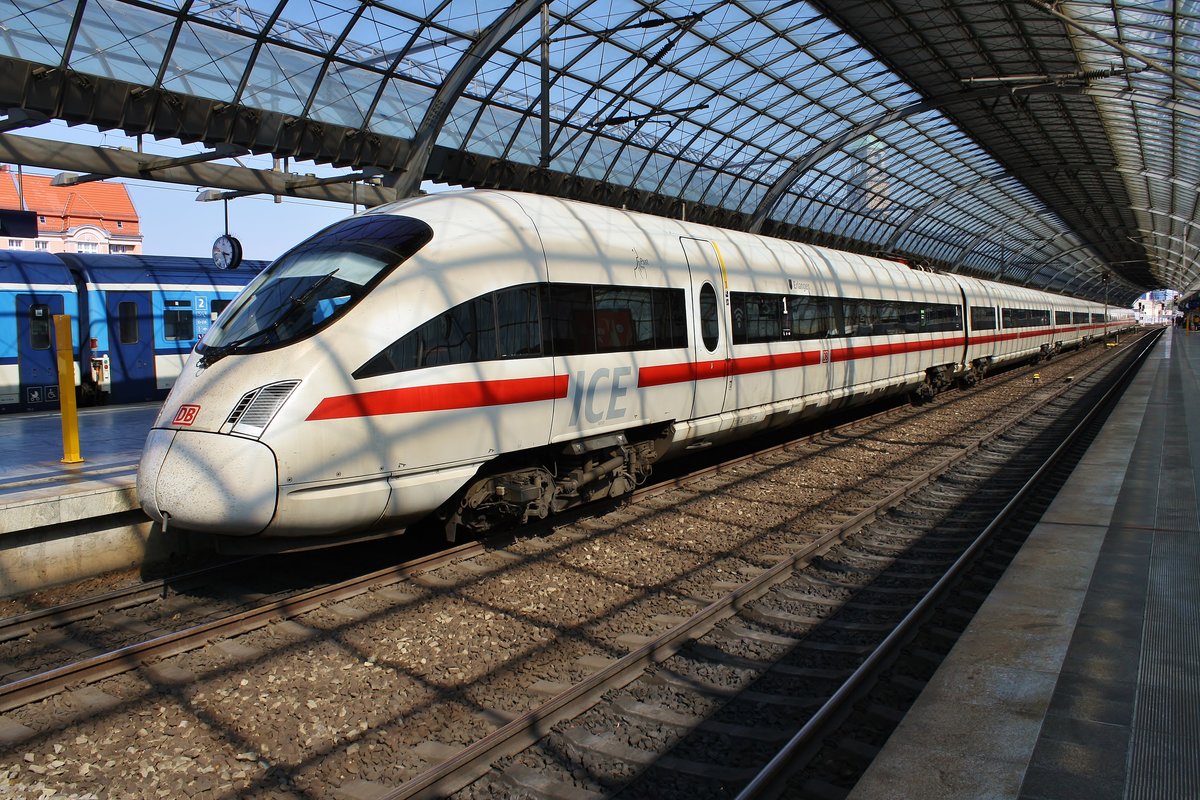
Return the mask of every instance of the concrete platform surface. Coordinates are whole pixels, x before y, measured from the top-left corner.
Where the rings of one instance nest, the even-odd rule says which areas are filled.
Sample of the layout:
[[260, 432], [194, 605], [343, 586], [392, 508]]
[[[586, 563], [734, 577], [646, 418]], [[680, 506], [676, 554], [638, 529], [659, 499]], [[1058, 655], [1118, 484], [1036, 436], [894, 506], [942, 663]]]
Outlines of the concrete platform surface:
[[135, 488], [136, 470], [141, 448], [159, 408], [159, 403], [83, 409], [79, 412], [80, 451], [83, 464], [61, 464], [63, 453], [61, 419], [58, 412], [0, 415], [0, 597], [36, 590], [46, 586], [147, 563], [151, 558], [159, 559], [176, 546], [168, 541], [154, 541], [154, 527], [138, 505]]
[[853, 792], [852, 800], [971, 798], [1046, 800], [1200, 797], [1200, 539], [1195, 455], [1200, 451], [1200, 336], [1173, 328], [1165, 334], [1074, 473], [951, 653]]

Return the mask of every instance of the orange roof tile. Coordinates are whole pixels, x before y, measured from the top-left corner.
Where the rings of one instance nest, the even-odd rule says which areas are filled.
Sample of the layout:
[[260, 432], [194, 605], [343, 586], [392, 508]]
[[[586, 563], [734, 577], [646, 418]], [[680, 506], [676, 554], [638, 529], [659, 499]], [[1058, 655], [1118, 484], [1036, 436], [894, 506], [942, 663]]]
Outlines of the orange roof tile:
[[[79, 224], [95, 224], [111, 232], [126, 235], [140, 235], [139, 219], [125, 184], [102, 181], [85, 183], [68, 187], [53, 187], [49, 176], [25, 174], [22, 179], [22, 187], [26, 208], [48, 218], [45, 223], [39, 225], [40, 229], [50, 231], [61, 231]], [[6, 174], [0, 173], [0, 207], [20, 208], [20, 203], [16, 189], [16, 174], [10, 170]], [[117, 221], [123, 222], [122, 228], [117, 228]]]

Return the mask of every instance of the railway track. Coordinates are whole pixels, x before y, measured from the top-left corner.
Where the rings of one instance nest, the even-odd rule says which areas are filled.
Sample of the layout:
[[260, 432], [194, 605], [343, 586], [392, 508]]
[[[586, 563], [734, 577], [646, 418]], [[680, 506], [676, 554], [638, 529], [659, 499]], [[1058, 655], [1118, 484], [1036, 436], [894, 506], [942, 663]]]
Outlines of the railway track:
[[[846, 779], [851, 761], [863, 770], [879, 745], [848, 736], [836, 738], [837, 725], [914, 635], [941, 598], [986, 549], [993, 533], [1037, 487], [1077, 424], [1063, 412], [1084, 399], [1068, 403], [1063, 393], [1035, 406], [1021, 423], [1000, 425], [974, 447], [910, 478], [907, 485], [830, 531], [626, 657], [546, 703], [533, 715], [385, 796], [396, 799], [441, 795], [458, 788], [463, 798], [503, 796], [506, 792], [535, 797], [695, 798], [732, 796], [742, 786], [739, 798], [777, 796], [819, 751], [827, 762], [798, 785], [796, 797], [842, 797], [854, 783], [838, 787], [829, 778]], [[570, 720], [514, 756], [502, 737], [517, 741], [553, 720]], [[871, 727], [889, 732], [905, 710], [877, 703], [867, 712], [884, 718]], [[497, 764], [467, 785], [475, 764]], [[602, 697], [578, 714], [575, 698]], [[895, 677], [877, 693], [887, 695], [905, 680]], [[954, 469], [953, 478], [934, 488], [932, 480]], [[1069, 394], [1088, 395], [1090, 377]]]
[[[496, 789], [554, 794], [549, 769], [531, 786], [512, 753], [535, 742], [557, 721], [583, 713], [617, 681], [628, 683], [652, 665], [657, 675], [673, 647], [690, 656], [704, 627], [725, 630], [721, 616], [752, 601], [741, 576], [757, 572], [763, 586], [786, 579], [796, 565], [822, 560], [848, 533], [882, 512], [882, 507], [858, 509], [831, 537], [808, 522], [844, 510], [870, 481], [909, 482], [889, 475], [882, 458], [898, 419], [940, 411], [971, 425], [963, 408], [986, 392], [950, 396], [926, 409], [887, 412], [848, 428], [828, 432], [644, 493], [637, 502], [597, 519], [570, 521], [556, 531], [456, 550], [439, 563], [409, 564], [365, 576], [353, 586], [327, 587], [304, 598], [281, 598], [227, 628], [196, 626], [177, 641], [156, 641], [154, 649], [117, 650], [113, 662], [129, 672], [122, 682], [114, 665], [93, 673], [62, 673], [70, 687], [90, 680], [122, 708], [160, 701], [165, 693], [184, 718], [203, 719], [220, 752], [234, 750], [214, 772], [230, 796], [295, 792], [359, 782], [402, 797], [449, 790], [484, 775], [470, 794]], [[285, 704], [317, 712], [298, 725], [285, 719], [274, 738], [265, 736], [254, 682], [288, 691], [313, 647], [351, 656], [331, 674], [355, 675], [346, 692], [367, 685], [381, 708], [355, 711], [353, 727], [321, 720], [330, 698], [313, 692], [283, 695]], [[59, 689], [3, 686], [0, 742], [57, 744], [54, 759], [69, 767], [84, 758], [59, 741], [90, 719], [106, 717], [105, 704], [50, 697]], [[904, 443], [909, 458], [921, 457], [926, 481], [969, 447], [946, 439], [950, 424], [942, 420], [919, 441]], [[837, 492], [793, 482], [796, 458], [833, 458], [836, 452], [854, 467]], [[752, 508], [743, 546], [688, 530], [733, 526]], [[596, 761], [594, 740], [576, 735], [555, 745], [565, 752]], [[781, 648], [778, 632], [753, 637], [739, 631], [724, 637], [768, 650]], [[625, 703], [629, 716], [661, 717], [659, 706], [644, 698]], [[585, 776], [566, 783], [574, 791], [609, 791], [608, 783]], [[73, 711], [68, 724], [46, 720], [45, 711], [66, 705]], [[232, 707], [250, 702], [256, 724], [240, 723]], [[992, 389], [1029, 382], [1016, 373], [987, 382]], [[660, 572], [655, 559], [668, 549], [682, 562]], [[838, 635], [847, 636], [886, 622], [850, 622]], [[826, 681], [844, 666], [803, 667]], [[331, 689], [333, 703], [346, 715], [351, 695]], [[863, 552], [853, 572], [878, 563], [879, 552]], [[688, 725], [675, 725], [676, 733], [657, 736], [670, 744], [683, 741]], [[502, 738], [505, 742], [488, 755], [463, 755]], [[506, 751], [511, 762], [493, 774], [484, 769]], [[617, 562], [630, 562], [630, 572], [615, 579], [608, 574]], [[557, 619], [558, 593], [575, 625]], [[789, 556], [778, 568], [764, 566], [772, 552]], [[625, 764], [616, 773], [643, 774], [646, 766]], [[844, 654], [825, 647], [825, 658], [837, 665]], [[11, 762], [9, 778], [25, 773], [21, 762]], [[891, 504], [914, 489], [891, 489]], [[664, 626], [673, 629], [665, 643], [653, 634]], [[895, 550], [903, 539], [884, 540], [882, 551]], [[1040, 367], [1049, 385], [1057, 367]], [[0, 783], [10, 762], [0, 754]], [[758, 651], [735, 658], [761, 662]], [[693, 616], [700, 619], [686, 630], [679, 623]], [[165, 786], [180, 787], [179, 778], [163, 778]], [[817, 601], [798, 617], [825, 608]], [[321, 727], [330, 736], [306, 736]], [[715, 708], [712, 697], [697, 707]]]

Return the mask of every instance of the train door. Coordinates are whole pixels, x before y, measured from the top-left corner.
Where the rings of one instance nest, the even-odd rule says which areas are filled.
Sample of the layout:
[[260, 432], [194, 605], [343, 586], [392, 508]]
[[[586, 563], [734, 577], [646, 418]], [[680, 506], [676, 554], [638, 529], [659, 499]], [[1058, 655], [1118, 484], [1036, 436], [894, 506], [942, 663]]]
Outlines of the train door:
[[144, 292], [109, 291], [106, 298], [111, 374], [111, 401], [117, 403], [154, 400], [156, 392], [154, 365], [154, 344], [150, 295]]
[[62, 295], [34, 294], [17, 294], [16, 301], [20, 395], [18, 403], [25, 410], [49, 410], [58, 408], [58, 374], [54, 342], [52, 316], [64, 313], [64, 301]]
[[727, 296], [724, 272], [713, 243], [707, 240], [680, 237], [680, 241], [688, 263], [692, 298], [692, 307], [689, 315], [693, 320], [690, 333], [696, 377], [692, 415], [693, 419], [719, 414], [725, 407], [730, 379], [728, 375], [729, 343], [726, 323], [727, 315]]

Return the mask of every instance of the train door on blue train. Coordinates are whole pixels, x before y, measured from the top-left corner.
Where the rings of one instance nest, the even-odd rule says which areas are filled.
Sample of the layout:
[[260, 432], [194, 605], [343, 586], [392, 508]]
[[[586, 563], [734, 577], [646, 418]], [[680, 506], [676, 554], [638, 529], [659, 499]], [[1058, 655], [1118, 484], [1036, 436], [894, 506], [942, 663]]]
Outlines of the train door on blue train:
[[687, 259], [693, 300], [689, 315], [693, 320], [691, 335], [696, 379], [692, 418], [699, 418], [719, 414], [724, 408], [727, 401], [729, 344], [725, 320], [727, 316], [727, 295], [724, 271], [714, 244], [707, 240], [681, 237], [680, 241]]
[[62, 295], [38, 294], [17, 294], [16, 299], [20, 395], [19, 404], [23, 410], [50, 410], [59, 408], [58, 378], [52, 316], [64, 313], [64, 301]]
[[105, 302], [109, 329], [109, 352], [111, 371], [111, 401], [115, 403], [140, 402], [154, 399], [156, 392], [154, 361], [154, 342], [150, 296], [147, 292], [109, 291]]

